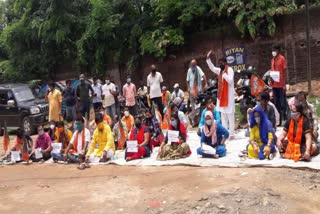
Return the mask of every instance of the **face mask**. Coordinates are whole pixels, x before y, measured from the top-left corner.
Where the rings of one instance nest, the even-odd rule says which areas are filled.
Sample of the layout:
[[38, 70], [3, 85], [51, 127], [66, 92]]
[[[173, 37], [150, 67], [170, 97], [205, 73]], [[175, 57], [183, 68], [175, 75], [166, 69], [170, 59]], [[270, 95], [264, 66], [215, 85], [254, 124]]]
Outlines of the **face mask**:
[[225, 68], [225, 65], [221, 64], [220, 67], [220, 68], [222, 72]]
[[62, 133], [64, 129], [62, 128], [64, 127], [59, 127], [58, 130], [59, 133]]
[[105, 82], [106, 84], [110, 84], [110, 80], [106, 80]]
[[130, 82], [131, 84], [131, 79], [129, 77], [127, 80], [128, 85]]
[[97, 125], [97, 127], [99, 130], [103, 130], [104, 128], [104, 124], [105, 123], [101, 122]]
[[196, 66], [192, 66], [191, 68], [192, 72], [195, 72], [196, 70]]
[[136, 122], [135, 125], [137, 129], [138, 127], [138, 130], [141, 126], [141, 122]]
[[256, 101], [256, 105], [260, 106], [261, 104], [261, 102], [260, 101]]
[[127, 118], [129, 116], [129, 112], [128, 111], [124, 111], [124, 114]]
[[297, 113], [293, 113], [292, 111], [291, 116], [292, 117], [290, 118], [295, 119], [297, 115]]
[[41, 132], [40, 130], [38, 134], [41, 136], [45, 135], [44, 134], [44, 130], [41, 130]]
[[179, 92], [179, 88], [175, 88], [175, 92]]
[[152, 70], [152, 73], [155, 73], [156, 71], [157, 70]]
[[172, 122], [171, 120], [171, 125], [176, 128], [177, 126], [177, 122], [178, 121], [174, 120]]
[[255, 117], [255, 120], [257, 124], [260, 124], [261, 119], [259, 118], [261, 117]]
[[83, 128], [82, 124], [78, 124], [77, 123], [76, 128], [78, 131], [79, 132], [81, 132]]
[[86, 82], [84, 80], [80, 80], [80, 83], [83, 84]]
[[206, 120], [206, 125], [211, 126], [212, 124], [212, 120], [210, 119], [208, 120]]
[[52, 129], [52, 131], [55, 127], [55, 125], [50, 125], [50, 129]]
[[276, 51], [272, 51], [272, 56], [275, 57], [277, 56], [277, 52]]

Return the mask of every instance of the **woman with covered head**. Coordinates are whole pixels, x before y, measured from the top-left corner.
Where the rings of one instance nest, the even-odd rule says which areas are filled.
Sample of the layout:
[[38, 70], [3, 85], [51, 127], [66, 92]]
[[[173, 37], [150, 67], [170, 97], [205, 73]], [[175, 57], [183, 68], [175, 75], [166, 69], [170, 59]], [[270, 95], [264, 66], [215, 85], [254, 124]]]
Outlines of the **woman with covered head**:
[[251, 127], [250, 136], [250, 143], [248, 146], [248, 158], [250, 158], [254, 159], [258, 158], [261, 160], [268, 158], [269, 159], [270, 158], [270, 154], [275, 153], [275, 146], [274, 142], [276, 142], [276, 138], [273, 127], [271, 123], [268, 119], [266, 115], [263, 111], [260, 106], [257, 106], [250, 115], [250, 129]]
[[146, 109], [145, 116], [145, 127], [146, 125], [149, 129], [150, 133], [150, 143], [152, 148], [154, 147], [161, 146], [159, 145], [163, 142], [164, 138], [160, 124], [158, 120], [154, 115], [151, 110], [152, 109]]
[[[190, 147], [189, 146], [186, 142], [187, 135], [186, 128], [183, 124], [184, 123], [180, 122], [179, 117], [177, 114], [172, 114], [170, 120], [171, 118], [171, 123], [168, 129], [165, 140], [161, 145], [159, 150], [158, 159], [161, 160], [173, 160], [188, 157], [191, 153]], [[178, 131], [178, 140], [175, 142], [170, 142], [168, 137], [169, 131]]]
[[[207, 111], [205, 114], [205, 122], [204, 127], [201, 133], [201, 145], [202, 146], [197, 149], [197, 154], [207, 158], [215, 158], [224, 157], [226, 154], [226, 150], [225, 143], [229, 136], [229, 133], [226, 128], [223, 127], [220, 122], [215, 121], [213, 115], [211, 111]], [[208, 148], [206, 147], [209, 146], [213, 148], [214, 149]], [[204, 146], [204, 144], [206, 145], [208, 146]]]

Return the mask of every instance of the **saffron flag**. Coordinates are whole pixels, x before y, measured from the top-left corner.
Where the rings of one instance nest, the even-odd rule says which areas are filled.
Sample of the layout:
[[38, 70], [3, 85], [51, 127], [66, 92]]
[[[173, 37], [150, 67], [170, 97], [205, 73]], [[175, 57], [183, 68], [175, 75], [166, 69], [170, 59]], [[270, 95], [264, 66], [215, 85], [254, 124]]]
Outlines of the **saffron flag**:
[[3, 139], [3, 148], [5, 153], [7, 153], [9, 147], [9, 143], [10, 141], [9, 136], [7, 130], [7, 125], [5, 120], [4, 124]]
[[251, 86], [251, 94], [256, 97], [258, 94], [264, 91], [265, 84], [263, 80], [256, 75], [252, 74], [251, 77], [251, 82], [250, 80]]
[[27, 139], [25, 139], [23, 144], [22, 151], [22, 160], [27, 161], [25, 162], [29, 163], [29, 159], [28, 148], [28, 144]]

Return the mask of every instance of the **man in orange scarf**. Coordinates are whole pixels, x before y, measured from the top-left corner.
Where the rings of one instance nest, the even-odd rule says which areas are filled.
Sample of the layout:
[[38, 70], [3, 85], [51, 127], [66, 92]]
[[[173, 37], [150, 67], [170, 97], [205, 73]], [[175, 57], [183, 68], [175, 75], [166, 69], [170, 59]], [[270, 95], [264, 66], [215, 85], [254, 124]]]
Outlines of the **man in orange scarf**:
[[219, 67], [215, 67], [210, 58], [212, 51], [210, 50], [207, 55], [207, 63], [209, 67], [214, 73], [218, 75], [218, 89], [217, 110], [221, 112], [221, 119], [223, 127], [229, 129], [230, 139], [234, 139], [234, 133], [235, 135], [234, 127], [235, 123], [234, 116], [235, 111], [234, 94], [234, 72], [232, 68], [228, 66], [226, 59], [224, 58], [219, 59], [218, 64], [219, 62]]
[[[295, 104], [292, 108], [291, 117], [285, 124], [281, 135], [278, 139], [277, 145], [282, 157], [287, 159], [291, 159], [295, 161], [303, 160], [306, 161], [310, 161], [310, 157], [319, 154], [319, 148], [316, 144], [312, 143], [312, 131], [308, 120], [303, 113], [303, 105], [299, 104]], [[284, 141], [287, 136], [288, 144]]]

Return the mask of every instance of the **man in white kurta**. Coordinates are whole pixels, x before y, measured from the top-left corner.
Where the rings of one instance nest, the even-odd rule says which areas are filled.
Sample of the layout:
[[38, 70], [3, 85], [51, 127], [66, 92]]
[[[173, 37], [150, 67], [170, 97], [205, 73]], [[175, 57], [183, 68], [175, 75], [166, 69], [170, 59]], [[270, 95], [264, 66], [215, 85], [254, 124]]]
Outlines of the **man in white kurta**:
[[[222, 58], [223, 59], [219, 59], [219, 67], [215, 67], [210, 58], [211, 52], [213, 51], [210, 51], [207, 56], [207, 60], [206, 61], [211, 71], [212, 71], [219, 76], [222, 71], [222, 79], [226, 81], [228, 84], [228, 102], [227, 106], [221, 107], [221, 102], [219, 98], [217, 100], [217, 110], [222, 113], [221, 114], [221, 119], [223, 127], [229, 129], [230, 137], [230, 139], [234, 139], [235, 129], [234, 131], [235, 121], [235, 115], [234, 88], [234, 72], [232, 68], [232, 67], [227, 66], [226, 59]], [[219, 85], [217, 90], [221, 90], [221, 86]], [[227, 68], [227, 73], [226, 70], [226, 66]]]

